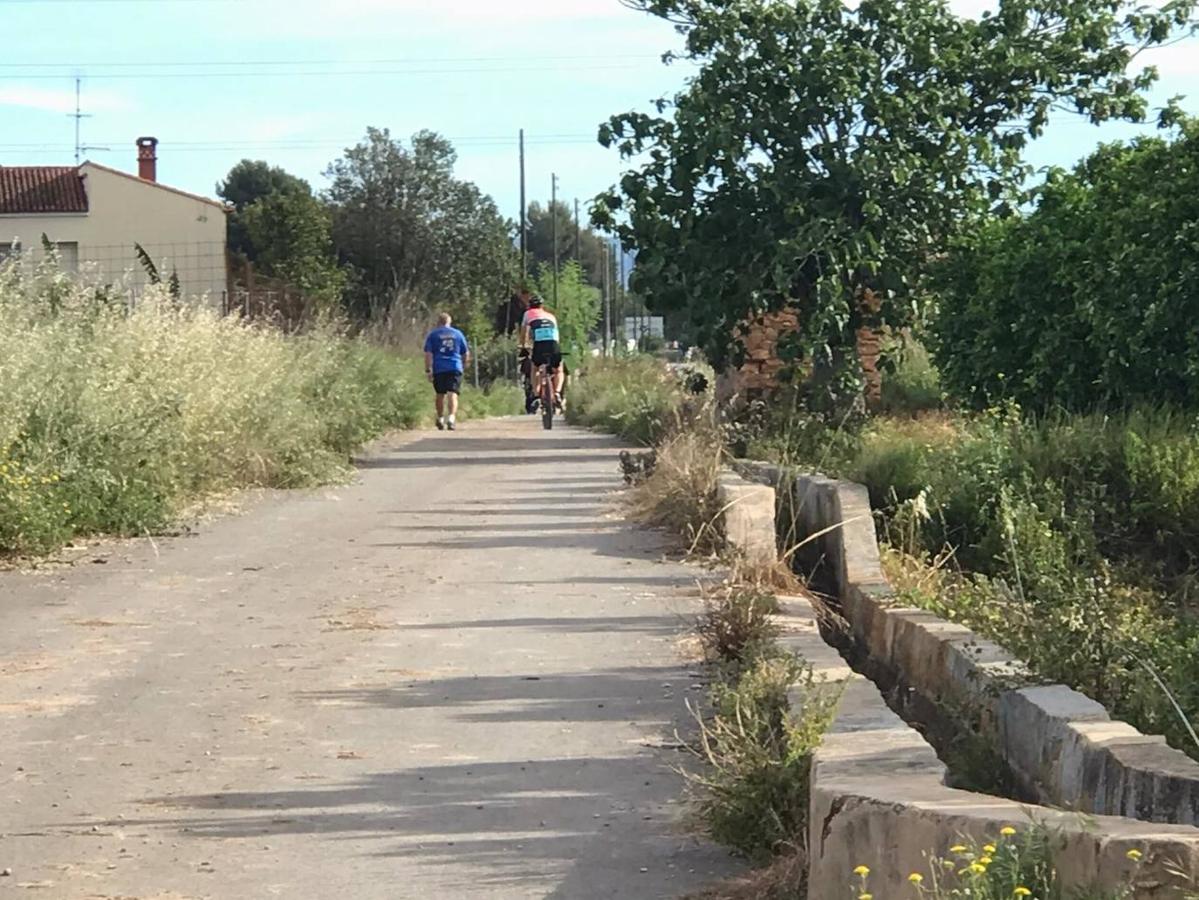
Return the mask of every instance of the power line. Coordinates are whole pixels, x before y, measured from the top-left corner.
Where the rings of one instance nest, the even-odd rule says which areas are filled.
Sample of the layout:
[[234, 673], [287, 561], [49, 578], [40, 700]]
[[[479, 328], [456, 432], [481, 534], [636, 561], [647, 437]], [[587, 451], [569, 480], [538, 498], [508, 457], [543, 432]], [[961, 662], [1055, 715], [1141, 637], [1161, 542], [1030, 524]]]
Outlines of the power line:
[[[318, 70], [220, 71], [174, 72], [142, 71], [134, 73], [93, 73], [79, 69], [90, 80], [140, 80], [237, 78], [326, 77], [430, 76], [503, 72], [524, 74], [541, 73], [554, 68], [572, 71], [613, 71], [630, 69], [629, 64], [611, 63], [595, 63], [586, 65], [554, 66], [537, 65], [523, 66], [504, 65], [417, 69], [334, 69]], [[66, 71], [56, 74], [44, 74], [0, 73], [0, 79], [19, 80], [59, 80], [74, 76]]]
[[365, 59], [274, 59], [252, 60], [203, 60], [189, 61], [169, 60], [153, 61], [29, 62], [0, 62], [0, 68], [60, 68], [65, 69], [90, 68], [208, 67], [294, 66], [377, 65], [395, 65], [439, 63], [492, 62], [508, 65], [514, 62], [569, 62], [594, 59], [612, 60], [659, 59], [659, 54], [583, 54], [526, 56], [476, 56], [408, 57]]
[[6, 4], [13, 5], [24, 4], [29, 5], [52, 4], [62, 4], [75, 3], [81, 5], [127, 3], [155, 3], [155, 4], [172, 2], [177, 3], [231, 3], [235, 2], [242, 3], [248, 2], [248, 0], [0, 0], [0, 5]]
[[[362, 139], [358, 137], [350, 140], [320, 139], [285, 141], [247, 141], [177, 142], [162, 140], [159, 145], [169, 154], [244, 153], [280, 154], [342, 150], [360, 144]], [[70, 148], [66, 142], [27, 142], [23, 143], [0, 143], [0, 155], [6, 155], [68, 152]], [[465, 151], [509, 147], [514, 143], [511, 136], [449, 138], [455, 149]], [[526, 137], [526, 144], [537, 146], [597, 146], [594, 136]], [[107, 153], [120, 152], [126, 140], [101, 141], [99, 146], [87, 145], [81, 149]]]
[[[234, 150], [294, 150], [299, 151], [351, 147], [361, 143], [361, 137], [349, 140], [321, 139], [286, 141], [239, 141], [190, 143], [162, 140], [160, 145], [171, 152], [220, 152]], [[0, 152], [36, 151], [61, 149], [65, 144], [53, 142], [0, 143]], [[460, 139], [448, 138], [455, 147], [478, 147], [482, 148], [511, 146], [512, 138], [496, 138]], [[545, 146], [585, 145], [597, 143], [594, 136], [587, 136], [544, 139], [527, 139], [526, 144]], [[102, 143], [120, 146], [126, 142], [122, 140], [110, 140]]]

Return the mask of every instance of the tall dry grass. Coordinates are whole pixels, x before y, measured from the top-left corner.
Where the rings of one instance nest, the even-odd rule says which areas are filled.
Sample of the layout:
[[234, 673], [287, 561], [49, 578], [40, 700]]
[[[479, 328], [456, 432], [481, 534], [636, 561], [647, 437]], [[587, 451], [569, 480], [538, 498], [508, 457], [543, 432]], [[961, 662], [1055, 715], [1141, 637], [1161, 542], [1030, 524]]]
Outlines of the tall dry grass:
[[139, 534], [163, 528], [188, 504], [205, 495], [248, 486], [295, 487], [340, 477], [357, 447], [387, 429], [410, 427], [429, 419], [431, 403], [421, 364], [344, 336], [332, 327], [319, 327], [295, 337], [220, 316], [207, 309], [173, 303], [166, 292], [148, 294], [130, 311], [121, 292], [85, 283], [46, 265], [34, 272], [13, 264], [0, 267], [0, 472], [0, 553], [45, 553], [81, 533]]

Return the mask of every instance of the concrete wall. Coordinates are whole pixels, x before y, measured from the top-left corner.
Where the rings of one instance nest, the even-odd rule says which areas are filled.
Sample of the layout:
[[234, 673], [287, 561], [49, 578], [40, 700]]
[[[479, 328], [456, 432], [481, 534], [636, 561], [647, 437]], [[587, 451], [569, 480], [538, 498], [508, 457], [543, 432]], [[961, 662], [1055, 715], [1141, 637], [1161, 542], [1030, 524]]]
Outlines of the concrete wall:
[[721, 514], [726, 544], [752, 566], [772, 567], [778, 560], [775, 535], [775, 490], [767, 485], [745, 481], [731, 472], [724, 472], [719, 478], [717, 486], [717, 500]]
[[[1056, 832], [1053, 863], [1067, 885], [1116, 887], [1127, 882], [1135, 869], [1125, 854], [1133, 848], [1145, 855], [1135, 874], [1134, 898], [1183, 897], [1183, 884], [1199, 876], [1199, 830], [1186, 826], [1152, 825], [1124, 818], [1098, 817], [1088, 820], [1070, 813], [946, 787], [946, 769], [923, 738], [889, 709], [873, 684], [851, 671], [819, 635], [816, 613], [805, 598], [781, 598], [782, 644], [808, 661], [830, 689], [841, 692], [835, 720], [811, 763], [808, 848], [809, 856], [809, 899], [838, 900], [855, 895], [853, 869], [861, 864], [871, 868], [869, 887], [875, 898], [915, 896], [907, 877], [915, 871], [930, 879], [928, 855], [948, 856], [948, 847], [970, 837], [979, 843], [997, 840], [1005, 825], [1027, 830], [1034, 821]], [[797, 691], [791, 697], [793, 712], [799, 712], [805, 695]]]
[[971, 717], [990, 738], [1026, 793], [1044, 803], [1089, 813], [1122, 815], [1147, 821], [1199, 825], [1199, 763], [1167, 745], [1162, 737], [1143, 735], [1126, 723], [1114, 721], [1100, 705], [1066, 686], [1037, 684], [1024, 665], [1000, 646], [923, 610], [905, 606], [888, 585], [881, 570], [875, 528], [864, 486], [759, 464], [739, 465], [743, 475], [777, 487], [780, 532], [792, 535], [793, 545], [810, 538], [797, 555], [802, 572], [815, 571], [817, 588], [838, 599], [857, 642], [867, 655], [866, 669], [884, 681], [912, 688], [926, 699]]
[[226, 216], [221, 205], [88, 162], [80, 166], [90, 207], [88, 214], [57, 214], [32, 216], [0, 215], [0, 242], [7, 244], [17, 237], [33, 261], [42, 256], [41, 234], [45, 234], [52, 242], [77, 245], [79, 270], [90, 271], [103, 281], [117, 281], [126, 278], [136, 294], [149, 283], [133, 248], [139, 242], [152, 257], [164, 280], [177, 270], [185, 298], [207, 297], [216, 306], [226, 290]]

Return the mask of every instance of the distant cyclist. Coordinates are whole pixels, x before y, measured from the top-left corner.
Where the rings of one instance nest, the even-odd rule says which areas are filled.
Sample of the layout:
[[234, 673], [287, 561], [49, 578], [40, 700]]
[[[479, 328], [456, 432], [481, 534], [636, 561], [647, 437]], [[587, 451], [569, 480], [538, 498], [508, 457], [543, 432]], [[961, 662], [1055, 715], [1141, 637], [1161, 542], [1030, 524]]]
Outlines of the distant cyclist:
[[562, 359], [558, 321], [552, 313], [544, 308], [542, 299], [534, 295], [522, 319], [520, 341], [522, 346], [532, 345], [532, 362], [534, 369], [534, 395], [539, 397], [541, 388], [539, 366], [546, 365], [553, 377], [555, 406], [561, 411], [563, 382]]

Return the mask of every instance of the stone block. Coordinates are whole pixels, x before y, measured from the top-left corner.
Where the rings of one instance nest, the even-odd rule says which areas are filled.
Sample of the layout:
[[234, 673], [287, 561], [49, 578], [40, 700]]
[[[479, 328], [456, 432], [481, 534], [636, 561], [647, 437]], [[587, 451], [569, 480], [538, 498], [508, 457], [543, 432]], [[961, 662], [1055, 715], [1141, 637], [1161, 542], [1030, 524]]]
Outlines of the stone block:
[[752, 565], [774, 566], [778, 558], [775, 527], [775, 494], [773, 488], [766, 485], [748, 482], [731, 472], [726, 472], [718, 479], [717, 498], [723, 521], [725, 538], [729, 546]]

